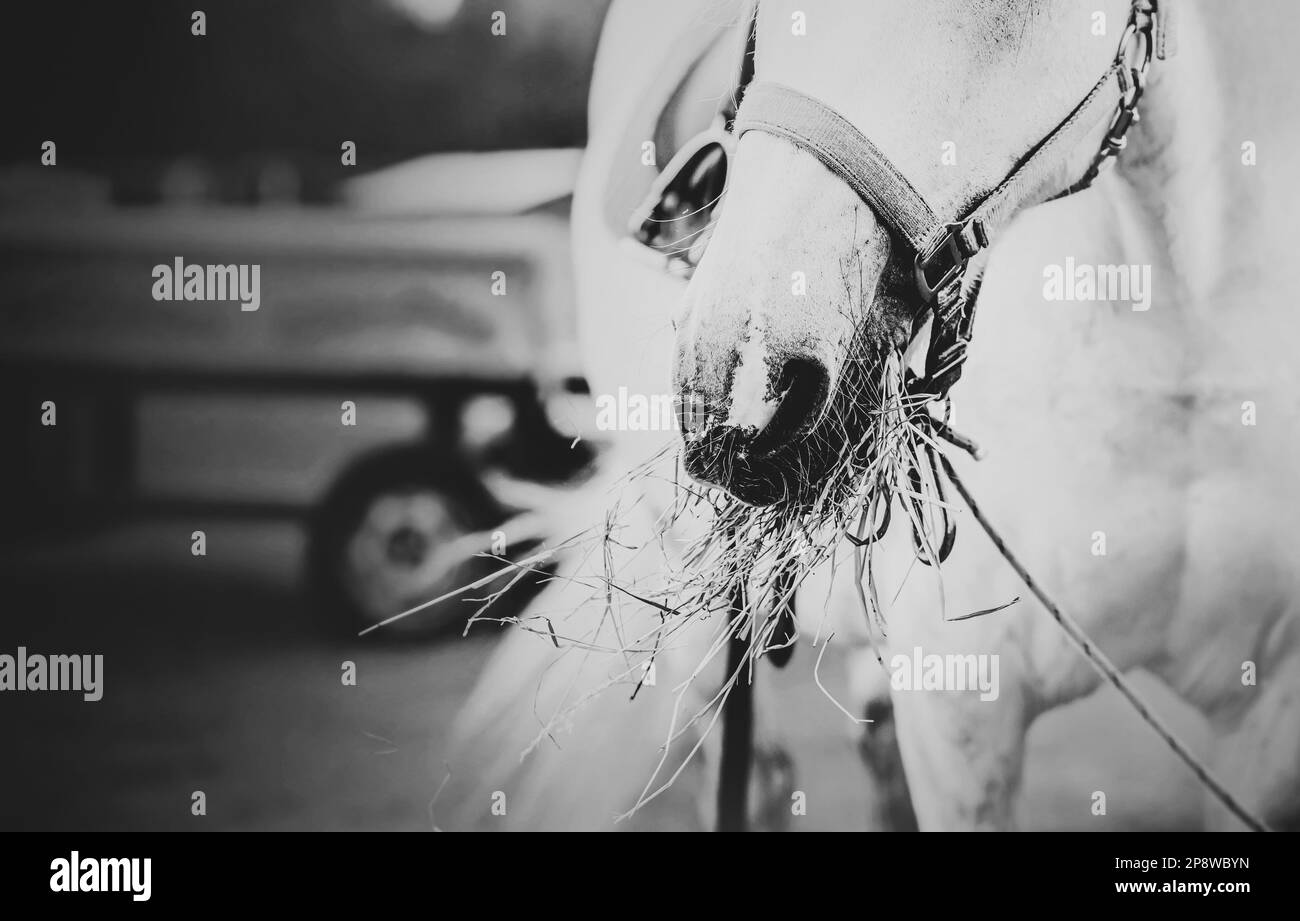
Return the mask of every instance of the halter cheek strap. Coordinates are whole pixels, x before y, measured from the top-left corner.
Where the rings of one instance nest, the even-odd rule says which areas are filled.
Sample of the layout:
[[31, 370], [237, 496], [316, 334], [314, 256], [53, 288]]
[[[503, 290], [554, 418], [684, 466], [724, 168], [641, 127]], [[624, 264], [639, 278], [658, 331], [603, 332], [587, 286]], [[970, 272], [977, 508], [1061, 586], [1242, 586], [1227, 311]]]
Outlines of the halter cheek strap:
[[927, 305], [934, 313], [925, 377], [916, 389], [942, 399], [959, 377], [972, 332], [974, 310], [985, 253], [991, 241], [1020, 209], [1052, 197], [1046, 182], [1059, 166], [1058, 150], [1073, 150], [1111, 112], [1111, 121], [1102, 146], [1083, 177], [1061, 194], [1068, 194], [1086, 187], [1124, 146], [1125, 133], [1137, 117], [1136, 106], [1153, 51], [1162, 56], [1170, 50], [1167, 29], [1159, 29], [1152, 0], [1135, 0], [1115, 59], [1085, 97], [1059, 125], [1026, 154], [1008, 176], [964, 214], [941, 218], [895, 165], [851, 123], [829, 106], [788, 86], [762, 81], [747, 86], [732, 131], [737, 138], [751, 130], [781, 137], [810, 153], [849, 186], [910, 251], [914, 259], [920, 315]]

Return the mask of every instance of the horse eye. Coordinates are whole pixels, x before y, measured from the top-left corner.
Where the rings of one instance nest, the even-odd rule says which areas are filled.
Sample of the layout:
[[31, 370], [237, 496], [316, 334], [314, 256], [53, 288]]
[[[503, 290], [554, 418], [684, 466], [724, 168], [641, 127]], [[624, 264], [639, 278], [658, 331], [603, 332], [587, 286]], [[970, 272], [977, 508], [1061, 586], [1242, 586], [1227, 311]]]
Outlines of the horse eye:
[[684, 185], [690, 193], [692, 201], [696, 208], [711, 208], [725, 189], [727, 170], [727, 161], [725, 152], [720, 145], [712, 145], [701, 151], [699, 158], [688, 165], [689, 177]]
[[646, 202], [632, 234], [638, 241], [677, 262], [692, 267], [697, 264], [710, 231], [715, 211], [726, 187], [728, 155], [723, 143], [715, 137], [703, 136], [684, 148], [675, 156], [656, 183], [657, 189]]

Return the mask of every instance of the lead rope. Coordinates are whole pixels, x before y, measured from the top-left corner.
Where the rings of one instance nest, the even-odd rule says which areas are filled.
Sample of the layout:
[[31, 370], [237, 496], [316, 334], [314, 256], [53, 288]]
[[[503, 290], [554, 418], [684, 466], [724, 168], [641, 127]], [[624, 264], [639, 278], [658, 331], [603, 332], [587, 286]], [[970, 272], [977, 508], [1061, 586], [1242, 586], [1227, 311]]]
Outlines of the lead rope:
[[1197, 778], [1223, 805], [1253, 831], [1271, 831], [1269, 827], [1252, 813], [1210, 773], [1209, 769], [1188, 749], [1132, 688], [1116, 666], [1093, 643], [1079, 624], [1056, 604], [1018, 559], [997, 530], [986, 517], [946, 456], [938, 453], [945, 474], [966, 503], [974, 517], [1000, 553], [1026, 586], [1045, 608], [1075, 646], [1094, 667], [1129, 703], [1147, 724], [1192, 771]]
[[[728, 639], [727, 674], [733, 682], [722, 703], [722, 742], [718, 776], [716, 832], [742, 832], [747, 830], [748, 791], [753, 759], [753, 729], [754, 711], [752, 662], [749, 662], [753, 627], [752, 623], [746, 630], [743, 620]], [[747, 607], [746, 579], [742, 576], [736, 580], [730, 613], [732, 619], [742, 618]]]

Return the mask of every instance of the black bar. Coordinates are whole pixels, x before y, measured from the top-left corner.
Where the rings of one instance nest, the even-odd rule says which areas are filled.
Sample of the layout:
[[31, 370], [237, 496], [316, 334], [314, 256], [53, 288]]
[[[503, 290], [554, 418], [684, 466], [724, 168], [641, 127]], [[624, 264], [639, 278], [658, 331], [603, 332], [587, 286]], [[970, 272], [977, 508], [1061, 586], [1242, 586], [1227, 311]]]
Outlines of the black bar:
[[[205, 906], [247, 908], [268, 903], [293, 905], [297, 917], [316, 905], [332, 910], [356, 903], [378, 913], [384, 905], [439, 904], [449, 898], [499, 899], [512, 892], [536, 905], [558, 899], [592, 905], [603, 886], [626, 898], [629, 873], [648, 867], [694, 879], [701, 895], [733, 900], [740, 890], [767, 899], [774, 879], [764, 875], [761, 886], [737, 886], [734, 880], [751, 875], [758, 861], [787, 868], [783, 879], [794, 893], [798, 888], [788, 869], [808, 847], [800, 836], [769, 836], [736, 842], [721, 852], [707, 836], [675, 835], [667, 862], [663, 842], [652, 836], [622, 834], [616, 846], [584, 835], [491, 856], [482, 844], [449, 833], [422, 839], [407, 835], [329, 836], [318, 834], [158, 834], [38, 834], [8, 838], [0, 870], [0, 889], [13, 907], [40, 902], [69, 909]], [[1221, 918], [1248, 904], [1280, 906], [1294, 893], [1293, 839], [1285, 835], [1032, 833], [982, 837], [938, 838], [922, 835], [894, 835], [887, 840], [826, 842], [828, 856], [838, 847], [846, 867], [845, 885], [862, 884], [858, 895], [877, 910], [896, 901], [927, 908], [960, 905], [972, 918], [1019, 907], [1053, 914], [1058, 906], [1129, 905], [1146, 912], [1205, 905]], [[81, 858], [150, 858], [150, 899], [136, 902], [129, 892], [53, 891], [56, 860], [70, 860], [73, 851]], [[1197, 893], [1185, 887], [1248, 884], [1249, 891]], [[1188, 867], [1188, 860], [1229, 860], [1229, 866]], [[579, 867], [603, 869], [580, 880]], [[1152, 891], [1129, 891], [1131, 883], [1147, 884]], [[1161, 867], [1164, 860], [1179, 860], [1178, 869]], [[1120, 870], [1116, 861], [1139, 862]], [[699, 877], [702, 867], [721, 871]]]

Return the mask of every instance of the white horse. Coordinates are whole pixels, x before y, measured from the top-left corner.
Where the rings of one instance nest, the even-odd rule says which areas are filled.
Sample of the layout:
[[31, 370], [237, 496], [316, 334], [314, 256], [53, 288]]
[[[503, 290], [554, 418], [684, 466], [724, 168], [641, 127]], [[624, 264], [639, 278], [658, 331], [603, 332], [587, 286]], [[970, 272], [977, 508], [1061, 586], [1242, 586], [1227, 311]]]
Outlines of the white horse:
[[[1300, 205], [1300, 186], [1286, 162], [1299, 126], [1279, 113], [1271, 86], [1290, 86], [1297, 72], [1288, 40], [1298, 14], [1281, 0], [1230, 14], [1184, 0], [1176, 5], [1178, 54], [1156, 63], [1121, 165], [1080, 194], [1025, 210], [993, 244], [966, 374], [953, 391], [958, 424], [989, 450], [983, 464], [954, 459], [964, 479], [1023, 559], [1122, 670], [1149, 670], [1204, 715], [1215, 731], [1209, 767], [1249, 809], [1277, 828], [1300, 823], [1300, 596], [1288, 528], [1300, 494], [1288, 469], [1300, 446], [1300, 401], [1289, 339], [1300, 327], [1286, 294], [1288, 218]], [[724, 92], [739, 44], [714, 41], [731, 14], [670, 4], [637, 14], [628, 4], [611, 11], [592, 94], [592, 144], [574, 215], [581, 301], [595, 389], [662, 393], [673, 382], [728, 419], [761, 429], [779, 410], [773, 382], [792, 360], [821, 370], [831, 399], [859, 330], [898, 345], [911, 334], [878, 293], [900, 257], [873, 211], [812, 155], [779, 138], [752, 131], [739, 140], [720, 217], [680, 307], [670, 279], [636, 273], [616, 252], [612, 232], [645, 190], [635, 160], [645, 140], [677, 136]], [[756, 79], [792, 86], [833, 108], [875, 142], [939, 213], [957, 213], [987, 192], [1071, 110], [1109, 63], [1130, 4], [994, 0], [978, 3], [763, 0], [757, 24]], [[1030, 723], [1097, 688], [1098, 676], [1033, 599], [985, 617], [953, 623], [943, 617], [993, 607], [1026, 592], [973, 522], [961, 514], [956, 550], [937, 572], [916, 567], [908, 529], [896, 525], [876, 549], [874, 567], [891, 616], [882, 655], [988, 655], [1000, 661], [998, 696], [892, 688], [895, 731], [921, 828], [1011, 828]], [[1074, 302], [1046, 300], [1043, 281], [1068, 260], [1075, 265], [1152, 267], [1149, 310], [1130, 297]], [[480, 701], [497, 700], [496, 724], [541, 665], [513, 678], [528, 654], [518, 642], [503, 647], [461, 722], [463, 739], [492, 719]], [[659, 729], [628, 711], [589, 722], [591, 738], [613, 726], [619, 752], [651, 748]], [[1082, 174], [1101, 141], [1104, 123], [1084, 142], [1060, 153], [1051, 178], [1061, 190]], [[835, 628], [866, 647], [870, 632], [847, 587], [832, 588]], [[700, 465], [724, 489], [735, 459], [705, 457]], [[783, 435], [815, 434], [822, 405], [815, 403]], [[527, 776], [553, 800], [559, 773], [538, 767]], [[1207, 798], [1208, 827], [1241, 827]], [[1096, 811], [1096, 789], [1077, 790], [1080, 817]], [[578, 798], [603, 815], [616, 795], [605, 797]], [[803, 272], [808, 296], [790, 297], [794, 272]], [[670, 111], [656, 128], [630, 113]], [[479, 738], [484, 748], [519, 751]]]

